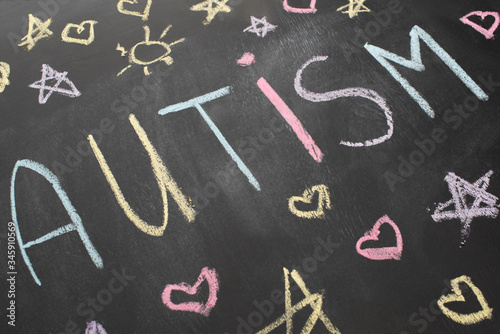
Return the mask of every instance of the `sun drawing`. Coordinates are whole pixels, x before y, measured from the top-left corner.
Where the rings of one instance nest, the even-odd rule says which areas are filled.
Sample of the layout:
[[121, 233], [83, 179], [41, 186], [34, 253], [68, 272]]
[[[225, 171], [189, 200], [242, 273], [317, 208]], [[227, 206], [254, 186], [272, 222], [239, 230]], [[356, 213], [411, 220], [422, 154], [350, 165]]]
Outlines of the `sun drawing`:
[[[173, 62], [173, 58], [169, 55], [171, 52], [171, 46], [183, 42], [186, 38], [182, 38], [174, 42], [170, 43], [166, 43], [159, 40], [155, 41], [150, 41], [150, 30], [148, 26], [144, 26], [145, 36], [145, 40], [140, 42], [136, 44], [128, 51], [118, 43], [116, 49], [121, 52], [121, 56], [125, 56], [128, 54], [129, 65], [122, 69], [117, 75], [118, 77], [135, 64], [143, 66], [145, 76], [151, 74], [147, 66], [156, 62], [163, 61], [167, 65], [171, 65]], [[138, 46], [151, 46], [156, 45], [163, 47], [165, 51], [162, 55], [152, 60], [145, 61], [137, 59], [135, 52]], [[159, 39], [162, 39], [170, 29], [173, 26], [169, 25], [162, 33]]]

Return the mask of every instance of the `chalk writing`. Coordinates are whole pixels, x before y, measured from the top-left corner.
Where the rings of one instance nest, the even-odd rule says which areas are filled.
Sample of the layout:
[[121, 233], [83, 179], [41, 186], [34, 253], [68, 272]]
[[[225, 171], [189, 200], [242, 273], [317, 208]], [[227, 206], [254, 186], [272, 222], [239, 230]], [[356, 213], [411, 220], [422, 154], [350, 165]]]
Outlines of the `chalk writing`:
[[51, 18], [43, 22], [39, 18], [35, 17], [30, 13], [28, 17], [29, 19], [29, 26], [27, 35], [22, 38], [21, 43], [18, 44], [18, 46], [26, 46], [26, 48], [29, 52], [33, 48], [38, 41], [42, 39], [51, 37], [54, 33], [48, 28], [52, 22]]
[[[484, 175], [472, 184], [465, 180], [450, 172], [444, 179], [448, 184], [449, 190], [452, 196], [450, 200], [444, 203], [439, 203], [432, 215], [432, 219], [436, 222], [440, 222], [446, 220], [459, 219], [462, 224], [462, 232], [463, 244], [466, 238], [470, 233], [471, 225], [472, 220], [476, 217], [483, 217], [496, 218], [499, 212], [497, 205], [498, 197], [491, 194], [486, 191], [489, 185], [490, 177], [493, 173], [491, 170]], [[467, 196], [471, 196], [474, 200], [470, 206], [467, 201]], [[448, 209], [454, 205], [454, 210]]]
[[[463, 325], [470, 325], [478, 323], [486, 319], [491, 319], [493, 314], [493, 309], [489, 307], [489, 306], [481, 291], [473, 284], [470, 277], [464, 275], [452, 280], [451, 279], [452, 293], [442, 296], [437, 303], [444, 315], [456, 322]], [[449, 308], [444, 305], [451, 302], [466, 302], [465, 298], [459, 285], [464, 284], [470, 288], [477, 299], [482, 309], [479, 311], [473, 313], [465, 314], [458, 313], [449, 309]]]
[[[170, 65], [173, 63], [173, 59], [170, 55], [171, 51], [171, 46], [182, 42], [186, 39], [182, 38], [169, 44], [161, 41], [150, 41], [150, 29], [148, 26], [144, 26], [145, 36], [145, 40], [140, 42], [136, 44], [127, 52], [118, 42], [116, 49], [121, 52], [121, 56], [126, 56], [128, 52], [128, 55], [129, 65], [122, 69], [117, 75], [118, 77], [135, 64], [143, 66], [143, 70], [145, 75], [149, 75], [150, 72], [147, 66], [156, 62], [163, 61], [166, 65]], [[146, 61], [140, 60], [136, 57], [135, 53], [137, 47], [142, 46], [151, 46], [154, 45], [158, 45], [164, 48], [165, 52], [160, 56], [152, 60]], [[159, 39], [163, 38], [172, 26], [170, 24], [162, 33]]]
[[246, 67], [251, 65], [255, 63], [255, 56], [253, 53], [247, 52], [243, 54], [241, 58], [237, 59], [237, 64], [242, 67]]
[[337, 11], [341, 11], [341, 13], [348, 14], [350, 18], [352, 18], [358, 16], [358, 13], [363, 12], [370, 12], [371, 10], [363, 4], [367, 0], [349, 0], [349, 4], [342, 6], [337, 9]]
[[261, 190], [259, 183], [248, 168], [227, 141], [216, 125], [210, 118], [202, 106], [204, 104], [232, 93], [232, 87], [227, 86], [220, 89], [192, 99], [187, 101], [168, 106], [158, 111], [158, 115], [164, 115], [169, 113], [181, 111], [192, 107], [196, 108], [217, 138], [223, 146], [226, 151], [236, 163], [238, 167], [248, 179], [251, 184], [259, 191]]
[[257, 82], [257, 85], [265, 95], [276, 108], [284, 119], [285, 119], [303, 145], [316, 162], [320, 163], [324, 155], [309, 134], [300, 121], [293, 112], [262, 76]]
[[[79, 25], [71, 23], [68, 23], [63, 30], [61, 34], [62, 41], [69, 43], [75, 43], [80, 44], [87, 45], [91, 44], [94, 40], [95, 36], [94, 29], [94, 25], [99, 22], [92, 20], [87, 20], [80, 23]], [[86, 39], [75, 38], [69, 36], [71, 30], [76, 28], [76, 32], [80, 35], [85, 29], [85, 24], [89, 24], [89, 37]]]
[[90, 321], [92, 322], [88, 323], [85, 331], [85, 334], [107, 334], [107, 333], [103, 326], [95, 321]]
[[425, 70], [421, 57], [420, 46], [420, 40], [426, 43], [429, 48], [443, 61], [464, 84], [469, 88], [478, 99], [486, 101], [488, 96], [457, 63], [430, 35], [418, 26], [414, 26], [410, 32], [411, 41], [410, 43], [411, 59], [409, 60], [381, 48], [367, 43], [365, 44], [365, 48], [400, 84], [407, 92], [419, 105], [429, 117], [434, 118], [435, 112], [424, 98], [420, 94], [394, 67], [389, 61], [393, 62], [408, 68], [421, 72]]
[[207, 11], [207, 16], [203, 23], [204, 25], [208, 25], [219, 12], [227, 13], [231, 12], [231, 8], [225, 4], [230, 0], [206, 0], [191, 7], [190, 10], [195, 11]]
[[[286, 327], [286, 334], [293, 334], [293, 315], [308, 305], [311, 306], [312, 310], [311, 314], [304, 325], [300, 333], [305, 334], [310, 334], [319, 319], [322, 322], [330, 334], [340, 334], [340, 332], [331, 322], [322, 309], [323, 301], [323, 293], [317, 293], [311, 294], [297, 270], [294, 270], [290, 273], [287, 268], [283, 268], [285, 281], [285, 313], [276, 319], [275, 321], [255, 334], [266, 334], [271, 332], [280, 326], [285, 323]], [[292, 306], [289, 276], [291, 276], [294, 280], [301, 290], [306, 297]]]
[[[402, 236], [398, 227], [387, 215], [385, 215], [379, 219], [371, 230], [366, 232], [364, 236], [359, 239], [356, 245], [356, 249], [359, 254], [369, 259], [374, 260], [387, 260], [389, 259], [400, 260], [402, 255], [403, 247], [403, 241]], [[379, 241], [378, 236], [380, 233], [380, 227], [384, 224], [389, 224], [393, 229], [395, 233], [396, 241], [396, 246], [390, 247], [368, 248], [361, 249], [361, 246], [364, 242], [369, 241]]]
[[[94, 264], [99, 268], [103, 268], [103, 263], [102, 259], [90, 240], [82, 223], [81, 218], [72, 204], [62, 187], [57, 176], [43, 165], [32, 160], [24, 159], [16, 162], [12, 174], [10, 191], [11, 209], [12, 220], [15, 226], [17, 241], [24, 261], [29, 269], [32, 276], [37, 284], [41, 286], [41, 282], [36, 274], [30, 259], [27, 254], [26, 249], [38, 244], [43, 243], [51, 239], [73, 231], [77, 232]], [[40, 175], [50, 183], [64, 207], [72, 222], [48, 233], [32, 241], [25, 243], [21, 236], [19, 224], [17, 216], [17, 208], [15, 192], [16, 178], [18, 171], [21, 167], [32, 170]]]
[[283, 6], [284, 10], [288, 12], [294, 13], [305, 14], [314, 13], [318, 10], [315, 8], [316, 2], [316, 0], [311, 0], [309, 6], [309, 8], [298, 8], [289, 6], [288, 1], [289, 0], [284, 0], [283, 2]]
[[10, 66], [9, 64], [4, 62], [0, 62], [0, 93], [1, 93], [5, 90], [6, 86], [10, 84], [9, 78], [10, 72]]
[[[500, 22], [500, 16], [498, 12], [490, 12], [474, 11], [460, 18], [460, 21], [465, 24], [470, 26], [482, 34], [488, 39], [494, 38], [494, 33], [498, 27]], [[469, 20], [469, 16], [479, 16], [483, 22], [486, 16], [492, 16], [494, 19], [494, 21], [489, 29], [485, 29], [485, 28]]]
[[267, 18], [264, 16], [263, 18], [259, 19], [258, 19], [253, 16], [251, 16], [251, 25], [244, 29], [243, 32], [250, 32], [254, 33], [258, 36], [260, 37], [264, 37], [266, 36], [268, 32], [273, 31], [278, 27], [267, 22]]
[[[52, 94], [55, 92], [67, 97], [74, 98], [80, 96], [81, 94], [75, 86], [73, 82], [68, 79], [67, 76], [68, 72], [59, 72], [55, 70], [47, 64], [43, 64], [41, 69], [42, 75], [41, 79], [29, 85], [30, 88], [39, 89], [39, 93], [38, 102], [41, 104], [45, 104]], [[63, 88], [59, 86], [63, 83], [70, 87], [68, 88]], [[47, 85], [49, 81], [55, 81], [52, 86]], [[44, 95], [45, 91], [49, 92]]]
[[317, 93], [306, 90], [302, 85], [302, 73], [312, 62], [325, 61], [329, 57], [323, 56], [318, 56], [308, 60], [297, 73], [295, 78], [294, 85], [297, 94], [308, 101], [315, 102], [331, 101], [343, 97], [360, 97], [368, 99], [376, 103], [384, 112], [388, 129], [386, 134], [380, 137], [362, 142], [341, 141], [340, 144], [342, 145], [354, 147], [371, 146], [379, 144], [391, 138], [393, 133], [393, 127], [394, 129], [392, 114], [384, 98], [383, 98], [376, 92], [372, 90], [360, 87], [341, 89], [323, 93]]
[[[174, 284], [168, 284], [165, 288], [162, 294], [162, 301], [170, 310], [193, 312], [198, 313], [206, 317], [208, 317], [211, 311], [217, 303], [217, 295], [219, 288], [219, 280], [215, 269], [209, 269], [208, 267], [204, 267], [201, 272], [195, 284], [191, 286], [186, 283]], [[209, 295], [206, 303], [194, 302], [188, 302], [176, 304], [171, 301], [171, 297], [172, 291], [181, 291], [191, 295], [198, 293], [198, 289], [201, 283], [206, 280], [209, 288]]]
[[[305, 190], [301, 196], [293, 196], [288, 199], [288, 205], [290, 212], [299, 217], [304, 218], [311, 219], [316, 218], [320, 218], [324, 219], [325, 217], [324, 208], [331, 210], [331, 203], [329, 190], [327, 186], [323, 185], [317, 185]], [[311, 204], [316, 193], [318, 193], [318, 206], [316, 210], [306, 211], [301, 211], [296, 208], [296, 202], [303, 202], [309, 204]]]
[[145, 6], [143, 11], [142, 12], [138, 11], [132, 11], [124, 8], [124, 4], [137, 4], [140, 2], [137, 0], [119, 0], [117, 4], [117, 8], [120, 13], [127, 15], [129, 15], [141, 17], [144, 22], [148, 19], [150, 11], [150, 8], [152, 4], [152, 0], [145, 0]]
[[87, 136], [93, 152], [104, 174], [106, 179], [112, 190], [118, 203], [128, 218], [143, 232], [149, 235], [156, 236], [162, 236], [168, 221], [168, 203], [167, 192], [169, 192], [179, 207], [186, 220], [193, 222], [195, 218], [195, 212], [169, 172], [159, 155], [134, 115], [130, 113], [129, 120], [137, 135], [148, 154], [150, 159], [152, 168], [160, 191], [163, 204], [163, 222], [161, 226], [150, 225], [139, 217], [126, 200], [117, 182], [106, 161], [95, 140], [92, 135]]

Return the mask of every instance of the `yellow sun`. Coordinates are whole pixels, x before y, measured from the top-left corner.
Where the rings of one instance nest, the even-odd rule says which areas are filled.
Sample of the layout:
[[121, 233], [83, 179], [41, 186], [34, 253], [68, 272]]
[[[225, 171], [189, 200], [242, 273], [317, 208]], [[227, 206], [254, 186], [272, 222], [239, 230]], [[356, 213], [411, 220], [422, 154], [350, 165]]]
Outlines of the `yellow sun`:
[[[121, 51], [121, 56], [126, 56], [128, 52], [129, 65], [122, 69], [117, 75], [118, 77], [135, 64], [143, 66], [144, 74], [149, 75], [151, 74], [147, 66], [156, 62], [163, 61], [167, 65], [171, 65], [173, 62], [173, 58], [169, 55], [171, 52], [171, 46], [183, 42], [186, 38], [182, 38], [176, 41], [169, 44], [158, 40], [156, 41], [150, 41], [150, 30], [148, 26], [144, 26], [145, 36], [145, 40], [140, 42], [136, 44], [127, 52], [118, 42], [116, 50]], [[144, 61], [137, 59], [135, 54], [137, 46], [143, 46], [147, 46], [158, 45], [164, 48], [165, 52], [160, 56], [152, 60], [148, 61]], [[159, 39], [162, 39], [170, 29], [173, 26], [169, 25], [162, 33]]]

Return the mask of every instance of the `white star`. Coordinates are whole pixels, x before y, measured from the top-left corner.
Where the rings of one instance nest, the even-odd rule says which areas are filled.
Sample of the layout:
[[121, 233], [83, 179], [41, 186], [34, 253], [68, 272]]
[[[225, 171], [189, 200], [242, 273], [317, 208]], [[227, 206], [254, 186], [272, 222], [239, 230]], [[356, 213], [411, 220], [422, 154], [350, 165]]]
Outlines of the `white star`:
[[[68, 72], [59, 72], [55, 70], [48, 65], [43, 63], [42, 68], [42, 76], [41, 80], [39, 80], [29, 85], [30, 89], [31, 88], [39, 89], [39, 96], [38, 100], [40, 104], [45, 104], [54, 91], [59, 94], [73, 98], [80, 96], [81, 94], [72, 82], [67, 77]], [[47, 85], [48, 81], [55, 81], [53, 86]], [[60, 88], [61, 83], [65, 83], [68, 88]], [[45, 91], [49, 92], [44, 95]]]
[[258, 19], [253, 16], [251, 16], [251, 26], [247, 27], [242, 31], [246, 32], [248, 31], [256, 34], [260, 37], [265, 37], [268, 32], [274, 30], [278, 27], [275, 25], [273, 25], [267, 22], [267, 18], [265, 16], [261, 19]]
[[[470, 232], [470, 225], [474, 217], [483, 217], [496, 218], [499, 212], [497, 205], [498, 198], [485, 190], [489, 187], [490, 176], [494, 173], [491, 170], [484, 175], [472, 184], [451, 172], [445, 177], [452, 199], [444, 203], [439, 203], [432, 217], [434, 221], [439, 222], [445, 220], [459, 219], [463, 225], [462, 236], [464, 240]], [[468, 205], [466, 195], [473, 198], [473, 203]], [[455, 210], [448, 208], [453, 205]]]

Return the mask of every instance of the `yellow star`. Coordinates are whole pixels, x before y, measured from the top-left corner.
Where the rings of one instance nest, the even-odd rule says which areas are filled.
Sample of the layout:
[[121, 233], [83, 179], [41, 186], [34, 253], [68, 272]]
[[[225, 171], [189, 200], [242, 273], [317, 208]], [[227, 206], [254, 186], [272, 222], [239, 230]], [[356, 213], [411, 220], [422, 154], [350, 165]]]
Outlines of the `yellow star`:
[[33, 48], [38, 40], [45, 38], [51, 37], [53, 33], [49, 28], [49, 27], [52, 22], [52, 17], [44, 22], [42, 22], [39, 18], [35, 17], [31, 14], [29, 14], [29, 27], [27, 35], [22, 38], [22, 42], [17, 45], [20, 46], [26, 46], [26, 49], [29, 51]]
[[207, 16], [203, 23], [205, 25], [209, 25], [212, 20], [218, 12], [223, 12], [228, 13], [231, 11], [230, 7], [225, 4], [230, 0], [207, 0], [192, 6], [189, 10], [196, 11], [207, 11]]
[[[329, 333], [334, 334], [340, 334], [340, 332], [331, 322], [322, 309], [323, 303], [323, 297], [322, 293], [317, 293], [311, 294], [304, 282], [298, 271], [294, 270], [290, 273], [287, 268], [283, 268], [285, 281], [285, 313], [279, 317], [272, 323], [255, 334], [268, 334], [285, 323], [286, 329], [286, 334], [293, 334], [293, 315], [307, 306], [311, 306], [312, 310], [311, 314], [302, 329], [300, 333], [305, 334], [310, 334], [319, 319], [324, 325]], [[306, 297], [294, 305], [292, 305], [291, 298], [291, 294], [289, 277], [290, 275], [304, 295]]]
[[346, 13], [349, 14], [349, 17], [352, 18], [358, 15], [359, 12], [370, 12], [371, 10], [364, 5], [365, 0], [349, 0], [349, 4], [346, 5], [338, 8], [337, 11], [342, 11], [342, 13]]

